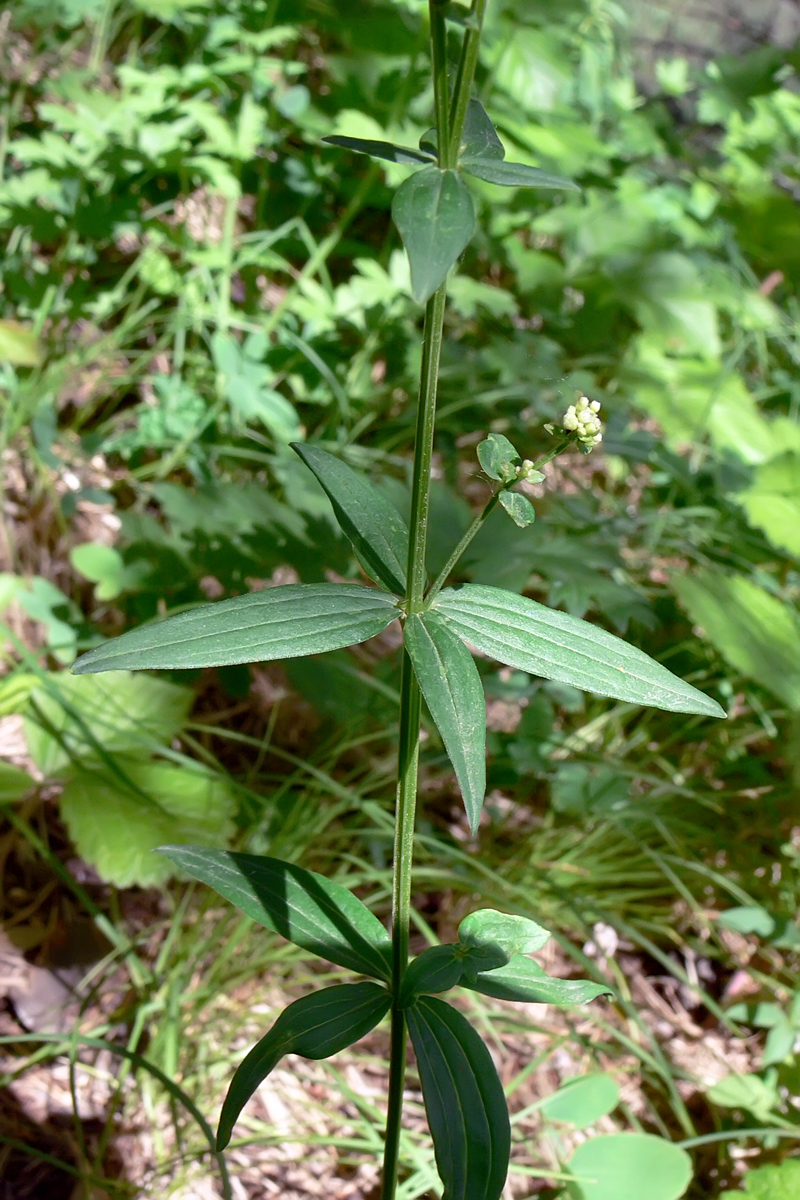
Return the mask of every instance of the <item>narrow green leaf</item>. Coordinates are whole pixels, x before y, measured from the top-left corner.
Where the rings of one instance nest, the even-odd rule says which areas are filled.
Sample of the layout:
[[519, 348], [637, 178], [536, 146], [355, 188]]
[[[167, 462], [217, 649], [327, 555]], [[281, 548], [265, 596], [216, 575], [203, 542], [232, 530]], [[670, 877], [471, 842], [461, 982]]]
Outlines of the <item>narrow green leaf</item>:
[[517, 465], [521, 460], [519, 454], [511, 442], [503, 434], [491, 433], [477, 446], [477, 456], [483, 470], [490, 479], [505, 483], [517, 477]]
[[534, 522], [536, 513], [534, 508], [530, 501], [520, 493], [511, 491], [502, 491], [499, 497], [499, 502], [514, 522], [520, 528], [525, 528]]
[[677, 677], [642, 651], [594, 625], [505, 590], [487, 586], [467, 585], [441, 592], [431, 608], [445, 618], [451, 629], [476, 649], [508, 665], [527, 672], [613, 698], [672, 711], [724, 717], [724, 710], [713, 700]]
[[483, 687], [472, 656], [460, 640], [431, 612], [410, 615], [405, 623], [404, 638], [421, 690], [454, 768], [472, 832], [476, 831], [485, 794], [486, 771], [485, 762], [485, 737], [486, 711]]
[[282, 1012], [270, 1030], [247, 1055], [235, 1072], [223, 1105], [217, 1133], [217, 1148], [219, 1152], [228, 1145], [234, 1125], [243, 1107], [284, 1055], [292, 1053], [311, 1059], [323, 1059], [344, 1049], [370, 1032], [387, 1013], [391, 1005], [391, 994], [381, 985], [366, 983], [335, 985], [295, 1001]]
[[384, 141], [337, 135], [331, 135], [321, 139], [324, 143], [341, 148], [347, 149], [376, 158], [396, 163], [416, 165], [422, 164], [427, 165], [435, 161], [435, 156], [422, 150], [417, 150]]
[[613, 994], [609, 986], [586, 980], [566, 980], [549, 977], [538, 964], [523, 955], [514, 955], [505, 967], [479, 973], [474, 981], [462, 980], [463, 986], [494, 998], [516, 1002], [547, 1003], [559, 1006], [586, 1003], [602, 995]]
[[447, 991], [459, 984], [463, 973], [464, 956], [454, 944], [430, 947], [411, 961], [404, 974], [402, 984], [400, 1002], [401, 1007], [405, 1007], [415, 1002], [420, 995]]
[[476, 98], [471, 98], [468, 105], [459, 150], [459, 157], [471, 160], [476, 159], [495, 161], [505, 159], [505, 150], [494, 126], [482, 104]]
[[472, 913], [461, 922], [458, 929], [459, 943], [481, 953], [486, 962], [478, 965], [478, 971], [486, 971], [505, 965], [513, 956], [531, 954], [543, 947], [551, 937], [550, 932], [533, 921], [527, 918], [490, 909], [483, 909]]
[[692, 1179], [692, 1162], [687, 1152], [677, 1145], [651, 1134], [625, 1132], [600, 1136], [581, 1143], [574, 1152], [568, 1167], [570, 1174], [578, 1177], [578, 1182], [569, 1183], [568, 1194], [575, 1200], [644, 1200], [680, 1200]]
[[413, 293], [418, 302], [425, 303], [443, 281], [474, 233], [476, 222], [474, 203], [468, 187], [456, 172], [429, 166], [404, 181], [396, 191], [392, 207], [393, 218], [409, 257]]
[[488, 182], [505, 187], [521, 187], [580, 191], [579, 186], [567, 178], [553, 175], [539, 169], [523, 164], [479, 157], [464, 157], [459, 164], [459, 170]]
[[287, 940], [318, 956], [357, 972], [388, 981], [391, 977], [391, 938], [375, 915], [345, 887], [293, 864], [268, 857], [176, 845], [159, 848], [183, 871], [208, 885], [258, 923], [278, 933]]
[[395, 599], [378, 590], [357, 585], [323, 584], [281, 586], [199, 607], [125, 633], [82, 656], [72, 669], [78, 674], [110, 670], [197, 668], [287, 658], [330, 651], [363, 641], [381, 632], [398, 614]]
[[394, 506], [364, 478], [336, 457], [317, 447], [301, 443], [293, 443], [293, 449], [314, 474], [330, 499], [339, 525], [352, 544], [360, 560], [373, 578], [398, 594], [405, 594], [408, 547], [408, 528]]
[[505, 1095], [490, 1054], [480, 1037], [463, 1016], [444, 1001], [424, 996], [407, 1010], [407, 1020], [417, 1060], [425, 1105], [434, 1145], [437, 1168], [444, 1185], [443, 1200], [499, 1200], [506, 1181], [510, 1151], [510, 1126]]

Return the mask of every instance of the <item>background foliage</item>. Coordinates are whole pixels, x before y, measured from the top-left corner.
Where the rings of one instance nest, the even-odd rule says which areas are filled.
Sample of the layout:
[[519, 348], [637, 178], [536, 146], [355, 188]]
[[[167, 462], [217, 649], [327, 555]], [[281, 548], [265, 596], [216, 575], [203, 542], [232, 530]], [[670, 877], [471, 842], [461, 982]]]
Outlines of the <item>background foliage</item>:
[[[385, 896], [397, 682], [390, 641], [287, 665], [285, 674], [231, 667], [186, 686], [156, 678], [68, 678], [62, 668], [96, 639], [183, 605], [281, 581], [360, 577], [325, 498], [287, 443], [319, 441], [367, 473], [379, 467], [387, 497], [406, 505], [420, 318], [390, 215], [391, 189], [408, 171], [319, 145], [329, 133], [417, 144], [431, 114], [422, 3], [316, 0], [208, 3], [203, 0], [22, 0], [3, 20], [4, 119], [1, 146], [0, 438], [6, 487], [0, 595], [8, 639], [0, 712], [25, 726], [0, 765], [0, 790], [16, 825], [54, 869], [65, 859], [55, 808], [76, 851], [103, 881], [121, 888], [164, 882], [168, 864], [148, 851], [164, 840], [230, 844], [330, 868], [343, 852], [380, 909]], [[637, 1030], [632, 1066], [616, 1033], [597, 1033], [610, 1060], [644, 1080], [645, 1110], [621, 1121], [688, 1138], [712, 1130], [793, 1121], [798, 833], [793, 799], [800, 770], [800, 386], [797, 382], [800, 110], [796, 52], [767, 48], [703, 64], [661, 58], [644, 88], [630, 54], [626, 12], [610, 0], [497, 0], [491, 4], [478, 87], [511, 156], [580, 183], [581, 195], [502, 191], [473, 180], [481, 230], [454, 277], [442, 383], [431, 565], [435, 570], [484, 495], [473, 447], [487, 432], [508, 433], [527, 457], [548, 449], [544, 426], [584, 392], [601, 400], [609, 426], [603, 456], [563, 461], [532, 491], [538, 520], [522, 530], [496, 513], [462, 564], [464, 579], [516, 589], [622, 633], [725, 704], [727, 723], [642, 712], [482, 663], [491, 719], [488, 818], [471, 842], [433, 729], [425, 742], [426, 806], [420, 834], [419, 929], [433, 936], [476, 899], [534, 914], [598, 955], [598, 923], [624, 942], [631, 963], [607, 962], [627, 1020]], [[129, 934], [102, 886], [79, 901], [113, 917], [107, 930], [156, 1018], [148, 1058], [170, 1070], [181, 1060], [195, 1094], [218, 1098], [217, 1075], [192, 1065], [198, 1049], [178, 1040], [180, 1007], [212, 1005], [218, 986], [191, 920], [183, 934], [185, 961], [206, 981], [188, 1000], [147, 953], [131, 968]], [[755, 1029], [769, 1032], [738, 1093], [663, 1053], [628, 982], [634, 964], [682, 988], [694, 1023], [739, 1040]], [[724, 1139], [697, 1154], [695, 1196], [737, 1187]], [[431, 1185], [412, 1152], [408, 1200]], [[144, 1017], [126, 1013], [133, 1051]], [[674, 1078], [696, 1080], [688, 1109]], [[195, 911], [179, 889], [162, 902]], [[730, 986], [740, 970], [753, 982], [749, 992]]]

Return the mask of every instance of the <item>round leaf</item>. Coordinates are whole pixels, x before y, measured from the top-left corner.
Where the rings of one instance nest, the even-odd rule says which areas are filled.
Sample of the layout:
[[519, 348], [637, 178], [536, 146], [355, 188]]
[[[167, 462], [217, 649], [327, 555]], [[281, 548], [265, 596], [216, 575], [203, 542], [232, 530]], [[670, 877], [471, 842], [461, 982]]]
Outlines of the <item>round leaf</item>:
[[595, 1073], [571, 1080], [546, 1099], [539, 1110], [550, 1120], [571, 1124], [578, 1129], [586, 1128], [613, 1110], [619, 1102], [619, 1087], [612, 1077], [603, 1073]]
[[477, 446], [477, 454], [481, 467], [489, 478], [502, 482], [507, 482], [516, 477], [516, 466], [520, 461], [520, 456], [511, 442], [502, 434], [491, 433]]
[[684, 1194], [692, 1178], [692, 1162], [686, 1151], [668, 1141], [649, 1134], [637, 1133], [620, 1133], [595, 1138], [579, 1145], [572, 1157], [568, 1170], [580, 1180], [569, 1185], [569, 1191], [574, 1200], [644, 1200], [676, 1200]]

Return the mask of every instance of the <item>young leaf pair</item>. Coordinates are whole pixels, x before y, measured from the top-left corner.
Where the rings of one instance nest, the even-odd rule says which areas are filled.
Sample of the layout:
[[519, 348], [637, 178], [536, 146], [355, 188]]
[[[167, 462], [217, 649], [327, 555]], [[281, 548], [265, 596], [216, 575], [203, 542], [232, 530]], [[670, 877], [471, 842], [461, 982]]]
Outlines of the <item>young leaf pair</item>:
[[[319, 448], [300, 444], [294, 447], [328, 495], [337, 518], [364, 569], [378, 588], [349, 584], [286, 585], [203, 606], [133, 630], [89, 652], [74, 667], [78, 673], [115, 669], [162, 669], [193, 668], [272, 660], [325, 652], [361, 642], [381, 632], [395, 618], [403, 619], [405, 646], [424, 697], [457, 776], [471, 829], [477, 829], [485, 791], [485, 699], [471, 649], [516, 669], [616, 699], [676, 711], [713, 716], [724, 715], [718, 704], [636, 648], [598, 627], [511, 592], [488, 586], [467, 585], [438, 592], [419, 612], [407, 613], [405, 600], [408, 529], [398, 512], [369, 482], [336, 457]], [[501, 467], [487, 457], [488, 466], [499, 471]]]
[[476, 216], [472, 193], [463, 178], [465, 174], [499, 186], [579, 190], [572, 181], [524, 164], [505, 161], [505, 150], [494, 126], [480, 102], [473, 98], [468, 103], [455, 169], [443, 169], [436, 130], [432, 128], [421, 137], [419, 150], [382, 141], [335, 135], [322, 139], [329, 144], [388, 161], [422, 167], [397, 188], [392, 209], [393, 218], [409, 256], [413, 295], [421, 303], [425, 303], [443, 281], [475, 232]]
[[365, 1036], [386, 1016], [395, 998], [405, 1015], [412, 1038], [439, 1171], [449, 1200], [497, 1200], [505, 1183], [510, 1151], [510, 1127], [504, 1093], [491, 1057], [479, 1035], [455, 1008], [435, 996], [458, 985], [506, 999], [561, 1004], [584, 1002], [611, 991], [601, 983], [552, 979], [527, 956], [544, 946], [550, 933], [530, 919], [483, 909], [462, 920], [455, 945], [431, 947], [412, 961], [400, 981], [392, 979], [390, 937], [372, 912], [346, 888], [312, 872], [275, 859], [182, 846], [161, 849], [179, 868], [210, 886], [254, 920], [314, 954], [369, 977], [370, 981], [332, 985], [289, 1004], [236, 1070], [223, 1105], [216, 1138], [219, 1150], [225, 1149], [242, 1108], [284, 1055], [296, 1054], [312, 1059], [326, 1058]]

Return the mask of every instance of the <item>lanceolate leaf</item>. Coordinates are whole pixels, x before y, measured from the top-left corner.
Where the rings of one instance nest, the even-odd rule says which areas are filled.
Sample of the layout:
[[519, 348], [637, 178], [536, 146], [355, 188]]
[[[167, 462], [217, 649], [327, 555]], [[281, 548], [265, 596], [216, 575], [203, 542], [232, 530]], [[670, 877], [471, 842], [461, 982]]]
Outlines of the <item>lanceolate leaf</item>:
[[713, 700], [686, 683], [642, 651], [590, 623], [549, 608], [520, 595], [494, 587], [468, 585], [444, 591], [435, 599], [432, 610], [444, 617], [452, 630], [481, 652], [517, 669], [613, 698], [672, 711], [724, 717], [724, 710]]
[[423, 695], [441, 736], [457, 777], [472, 831], [477, 829], [485, 793], [485, 738], [486, 708], [482, 683], [471, 654], [464, 645], [434, 613], [409, 615], [405, 625], [405, 643]]
[[346, 888], [299, 866], [273, 858], [177, 845], [159, 848], [181, 869], [210, 886], [251, 918], [311, 953], [357, 972], [389, 981], [391, 977], [391, 941], [388, 933], [370, 910]]
[[422, 997], [406, 1013], [417, 1060], [425, 1105], [434, 1145], [437, 1168], [444, 1185], [443, 1200], [498, 1200], [505, 1186], [510, 1152], [510, 1126], [504, 1092], [488, 1050], [477, 1033], [462, 1015], [445, 1002], [434, 998]]
[[272, 660], [324, 652], [361, 642], [381, 632], [398, 614], [395, 598], [380, 591], [356, 585], [323, 584], [281, 586], [199, 607], [123, 634], [84, 655], [72, 669], [78, 674], [110, 670], [195, 668]]
[[468, 157], [460, 161], [459, 168], [463, 171], [487, 182], [508, 187], [521, 187], [580, 191], [578, 185], [566, 178], [553, 175], [539, 169], [523, 164], [479, 157]]
[[408, 528], [392, 504], [365, 479], [336, 457], [319, 448], [302, 443], [295, 443], [292, 447], [317, 478], [332, 503], [337, 520], [366, 568], [373, 577], [394, 592], [401, 594], [405, 592], [408, 545]]
[[346, 136], [334, 135], [325, 137], [321, 140], [325, 143], [391, 162], [415, 165], [428, 165], [435, 161], [435, 156], [424, 151], [406, 147], [380, 140], [364, 139]]
[[459, 157], [467, 159], [481, 159], [495, 161], [505, 159], [505, 150], [493, 124], [482, 104], [473, 97], [469, 102], [465, 119], [461, 140]]
[[430, 947], [411, 961], [403, 976], [400, 1003], [402, 1008], [412, 1003], [421, 995], [448, 991], [460, 982], [464, 967], [464, 957], [455, 943]]
[[410, 260], [413, 295], [421, 303], [425, 303], [443, 281], [474, 233], [476, 222], [473, 199], [467, 186], [456, 172], [429, 166], [404, 181], [395, 193], [392, 209], [394, 221], [400, 233]]
[[292, 1053], [311, 1059], [322, 1059], [341, 1051], [371, 1031], [386, 1014], [391, 1006], [391, 994], [379, 985], [369, 982], [329, 987], [294, 1002], [283, 1011], [266, 1036], [260, 1040], [244, 1059], [233, 1076], [221, 1113], [217, 1135], [217, 1148], [220, 1152], [227, 1146], [234, 1125], [242, 1108], [284, 1055]]
[[548, 976], [538, 964], [524, 955], [514, 955], [506, 965], [494, 970], [479, 973], [473, 981], [463, 978], [462, 983], [467, 988], [498, 999], [520, 1002], [547, 1003], [559, 1006], [585, 1003], [605, 994], [613, 994], [608, 986], [587, 980], [564, 980]]

